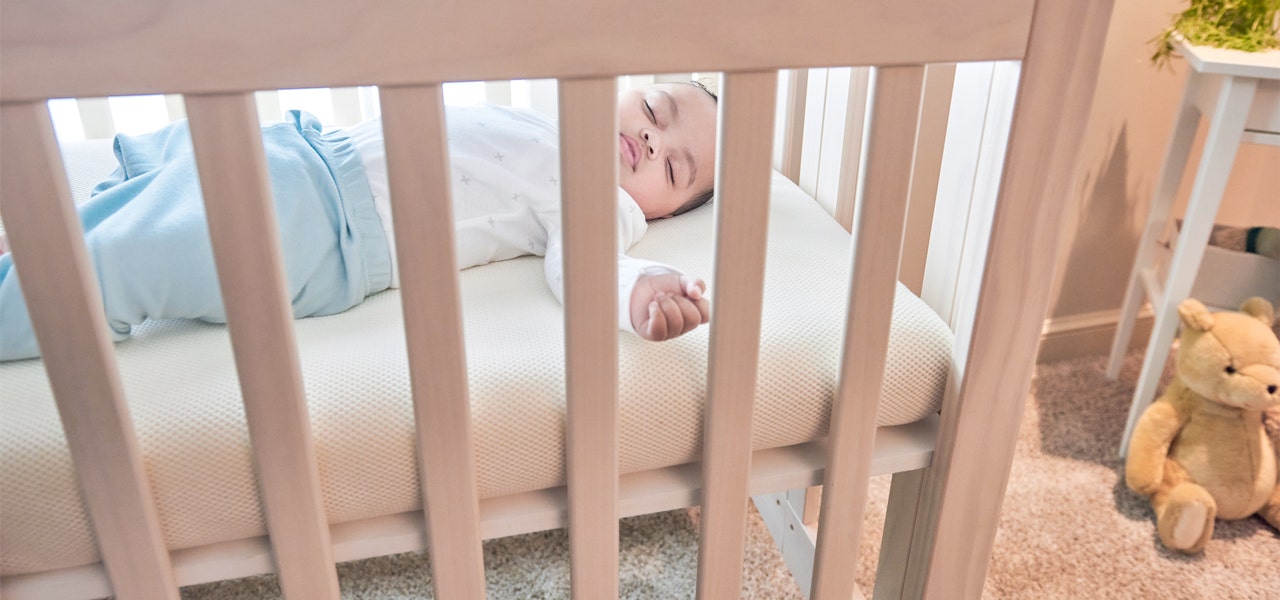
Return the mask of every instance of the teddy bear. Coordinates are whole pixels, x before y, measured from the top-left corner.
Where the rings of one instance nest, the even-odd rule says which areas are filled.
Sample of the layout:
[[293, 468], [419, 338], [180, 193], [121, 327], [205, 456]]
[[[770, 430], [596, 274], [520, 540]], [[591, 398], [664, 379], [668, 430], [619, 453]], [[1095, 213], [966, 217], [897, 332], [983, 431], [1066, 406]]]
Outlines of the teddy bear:
[[[1276, 451], [1278, 478], [1280, 478], [1280, 403], [1279, 403], [1264, 411], [1263, 416], [1264, 427]], [[1280, 521], [1280, 482], [1278, 482], [1276, 490], [1272, 496], [1272, 500], [1259, 512], [1264, 518], [1275, 527]]]
[[1190, 298], [1178, 306], [1181, 325], [1175, 377], [1160, 397], [1144, 411], [1133, 431], [1124, 473], [1128, 487], [1152, 501], [1159, 538], [1167, 548], [1190, 554], [1201, 553], [1213, 532], [1215, 519], [1243, 519], [1258, 512], [1271, 526], [1280, 529], [1280, 488], [1277, 481], [1277, 452], [1264, 423], [1264, 412], [1280, 408], [1280, 341], [1272, 330], [1275, 314], [1272, 305], [1262, 298], [1251, 298], [1236, 312], [1211, 313], [1201, 302]]

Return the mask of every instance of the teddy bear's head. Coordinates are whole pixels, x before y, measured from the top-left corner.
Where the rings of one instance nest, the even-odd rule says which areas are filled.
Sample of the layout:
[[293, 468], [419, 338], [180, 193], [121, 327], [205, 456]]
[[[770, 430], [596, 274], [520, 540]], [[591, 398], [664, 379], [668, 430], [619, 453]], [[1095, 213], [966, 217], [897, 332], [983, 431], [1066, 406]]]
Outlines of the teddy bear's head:
[[1204, 397], [1222, 404], [1252, 410], [1263, 410], [1280, 404], [1280, 342], [1271, 328], [1275, 317], [1272, 305], [1260, 298], [1251, 298], [1242, 305], [1240, 312], [1211, 313], [1200, 301], [1188, 299], [1179, 306], [1182, 329], [1177, 361], [1178, 376], [1187, 387]]

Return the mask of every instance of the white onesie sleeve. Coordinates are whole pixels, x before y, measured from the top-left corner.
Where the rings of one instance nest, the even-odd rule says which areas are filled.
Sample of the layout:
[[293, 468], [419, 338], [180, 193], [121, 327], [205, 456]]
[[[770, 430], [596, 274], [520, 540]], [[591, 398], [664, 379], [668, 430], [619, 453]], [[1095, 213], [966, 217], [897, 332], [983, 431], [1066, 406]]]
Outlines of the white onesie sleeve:
[[[558, 134], [554, 122], [528, 110], [487, 105], [463, 107], [449, 106], [446, 110], [458, 267], [462, 269], [530, 254], [543, 254], [546, 279], [553, 294], [563, 305], [563, 278], [559, 176]], [[647, 226], [642, 210], [624, 190], [618, 188], [618, 322], [621, 329], [635, 333], [630, 316], [630, 297], [641, 273], [680, 273], [674, 268], [655, 262], [632, 258], [624, 254], [645, 234]], [[390, 243], [394, 242], [388, 180], [380, 118], [351, 127], [349, 133], [363, 160], [376, 207]], [[393, 246], [393, 287], [398, 287], [398, 273]]]
[[[639, 276], [647, 273], [682, 273], [678, 269], [658, 262], [630, 257], [624, 253], [637, 243], [647, 230], [647, 224], [641, 209], [624, 190], [618, 188], [617, 224], [618, 256], [618, 304], [617, 309], [619, 329], [637, 334], [631, 321], [630, 299]], [[547, 282], [554, 295], [563, 305], [563, 252], [560, 220], [557, 213], [554, 223], [544, 222], [548, 233], [548, 240], [544, 262], [544, 266]]]

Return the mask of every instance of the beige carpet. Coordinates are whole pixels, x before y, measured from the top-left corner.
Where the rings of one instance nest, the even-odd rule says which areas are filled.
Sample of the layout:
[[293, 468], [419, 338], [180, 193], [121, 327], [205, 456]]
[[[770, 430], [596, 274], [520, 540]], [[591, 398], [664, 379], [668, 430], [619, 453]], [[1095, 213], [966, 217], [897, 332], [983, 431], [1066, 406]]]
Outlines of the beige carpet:
[[[1102, 357], [1041, 365], [1028, 400], [983, 598], [1074, 599], [1280, 599], [1280, 536], [1259, 518], [1220, 523], [1204, 554], [1191, 558], [1164, 550], [1156, 537], [1150, 505], [1123, 486], [1122, 462], [1115, 457], [1139, 363], [1137, 354], [1130, 356], [1119, 382], [1106, 381]], [[693, 598], [696, 573], [696, 510], [680, 510], [622, 521], [621, 591], [624, 598], [642, 599]], [[484, 546], [490, 599], [547, 599], [568, 597], [568, 545], [562, 530], [492, 541]], [[417, 553], [339, 564], [339, 576], [345, 599], [432, 599], [427, 558]], [[753, 510], [744, 578], [743, 598], [790, 599], [802, 596]], [[858, 579], [864, 590], [871, 590], [889, 478], [874, 478], [858, 566]], [[264, 576], [183, 589], [184, 599], [238, 599], [279, 598], [274, 577]]]

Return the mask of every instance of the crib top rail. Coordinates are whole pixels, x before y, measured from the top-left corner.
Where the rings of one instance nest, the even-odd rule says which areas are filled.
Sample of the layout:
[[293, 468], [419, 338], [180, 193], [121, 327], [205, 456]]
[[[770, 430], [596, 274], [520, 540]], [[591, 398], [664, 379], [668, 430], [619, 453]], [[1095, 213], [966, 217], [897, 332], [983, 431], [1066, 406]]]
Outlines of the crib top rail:
[[[374, 3], [322, 0], [308, 3], [305, 13], [284, 0], [134, 0], [96, 4], [21, 0], [4, 0], [0, 31], [0, 101], [172, 92], [209, 93], [247, 90], [376, 84], [385, 85], [482, 79], [559, 78], [698, 70], [729, 71], [836, 65], [884, 65], [1022, 58], [1034, 3], [1029, 0], [912, 0], [867, 2], [718, 0], [689, 3], [679, 0], [621, 3], [578, 0], [535, 2], [397, 0]], [[481, 33], [457, 23], [485, 23]]]

